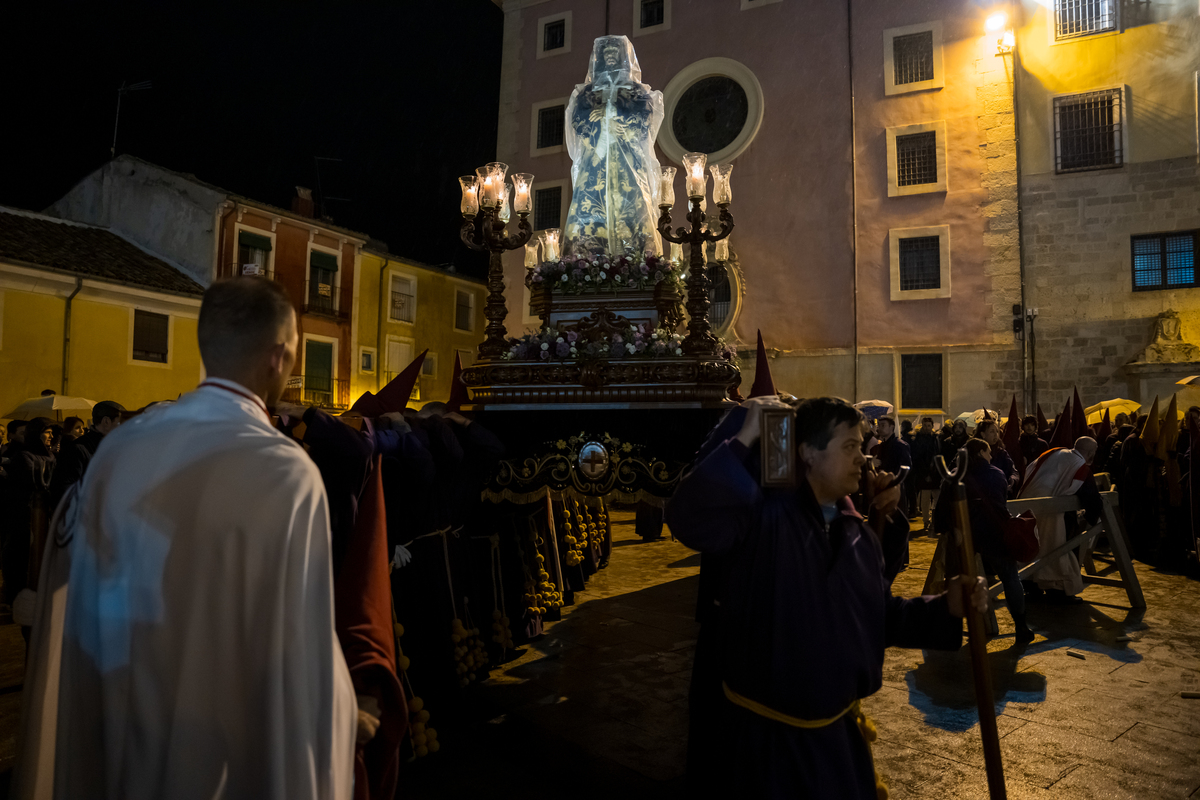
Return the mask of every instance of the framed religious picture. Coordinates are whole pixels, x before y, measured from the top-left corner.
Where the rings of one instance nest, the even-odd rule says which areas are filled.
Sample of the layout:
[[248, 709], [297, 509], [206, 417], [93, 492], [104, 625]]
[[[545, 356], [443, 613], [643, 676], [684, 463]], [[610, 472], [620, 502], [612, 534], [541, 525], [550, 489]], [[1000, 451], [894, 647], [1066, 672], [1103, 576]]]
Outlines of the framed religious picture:
[[765, 488], [794, 488], [796, 484], [796, 447], [794, 439], [795, 413], [791, 408], [763, 408], [761, 412], [761, 485]]

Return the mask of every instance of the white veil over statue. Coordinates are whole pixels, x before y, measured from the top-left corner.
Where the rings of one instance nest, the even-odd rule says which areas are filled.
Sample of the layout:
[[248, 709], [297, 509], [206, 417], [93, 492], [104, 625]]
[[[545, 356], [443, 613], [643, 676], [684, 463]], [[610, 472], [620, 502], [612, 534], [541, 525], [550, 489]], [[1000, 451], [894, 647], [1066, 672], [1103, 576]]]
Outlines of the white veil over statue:
[[662, 93], [641, 82], [641, 71], [632, 45], [626, 36], [606, 36], [596, 39], [585, 83], [575, 87], [565, 109], [565, 143], [572, 162], [572, 196], [564, 238], [563, 254], [588, 256], [605, 253], [615, 257], [625, 255], [639, 259], [647, 253], [662, 253], [657, 228], [660, 166], [654, 152], [654, 143], [665, 113]]

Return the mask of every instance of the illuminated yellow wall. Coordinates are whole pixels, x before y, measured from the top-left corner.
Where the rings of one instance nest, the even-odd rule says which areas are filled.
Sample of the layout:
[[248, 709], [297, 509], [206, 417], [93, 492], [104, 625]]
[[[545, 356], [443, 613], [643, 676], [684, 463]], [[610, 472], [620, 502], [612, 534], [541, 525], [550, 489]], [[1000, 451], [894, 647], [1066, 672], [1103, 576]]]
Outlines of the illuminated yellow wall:
[[[414, 356], [426, 349], [437, 356], [436, 375], [421, 377], [419, 398], [409, 405], [415, 407], [432, 400], [445, 401], [449, 395], [455, 352], [461, 350], [469, 352], [469, 359], [464, 359], [464, 367], [473, 362], [478, 344], [484, 339], [483, 307], [486, 300], [486, 290], [482, 282], [364, 250], [360, 260], [355, 311], [356, 340], [351, 371], [351, 396], [353, 401], [366, 391], [376, 391], [387, 380], [387, 344], [389, 338], [411, 344]], [[386, 303], [390, 302], [390, 275], [403, 275], [417, 280], [414, 323], [397, 322], [390, 320]], [[475, 298], [471, 332], [457, 331], [454, 326], [456, 290], [469, 291]], [[375, 371], [362, 371], [362, 348], [376, 351]], [[383, 313], [382, 330], [377, 326]], [[384, 297], [379, 294], [382, 284]]]
[[1195, 5], [1177, 7], [1172, 17], [1170, 7], [1153, 7], [1141, 13], [1159, 16], [1138, 19], [1127, 4], [1122, 4], [1122, 30], [1053, 42], [1053, 11], [1041, 3], [1025, 3], [1025, 24], [1017, 32], [1017, 47], [1023, 71], [1019, 84], [1022, 172], [1029, 175], [1054, 172], [1053, 96], [1124, 86], [1127, 163], [1147, 162], [1196, 154], [1196, 73], [1200, 24]]
[[[196, 387], [202, 374], [196, 332], [199, 297], [192, 308], [190, 300], [164, 295], [157, 299], [148, 292], [120, 299], [91, 284], [72, 303], [72, 333], [67, 393], [94, 401], [114, 400], [133, 410], [156, 400], [169, 400]], [[61, 287], [39, 286], [35, 291], [0, 287], [0, 416], [45, 389], [62, 390], [63, 322], [66, 295], [74, 286], [67, 283]], [[168, 365], [132, 360], [132, 312], [135, 307], [170, 315]]]

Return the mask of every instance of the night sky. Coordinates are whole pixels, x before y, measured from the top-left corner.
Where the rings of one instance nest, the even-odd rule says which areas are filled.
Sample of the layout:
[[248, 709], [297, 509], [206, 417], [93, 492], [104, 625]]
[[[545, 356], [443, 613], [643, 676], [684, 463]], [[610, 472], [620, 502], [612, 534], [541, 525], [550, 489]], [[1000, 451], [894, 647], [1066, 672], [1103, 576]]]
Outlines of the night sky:
[[319, 188], [314, 156], [342, 159], [319, 162], [325, 212], [337, 224], [387, 242], [392, 253], [432, 264], [454, 263], [461, 271], [482, 275], [486, 262], [458, 242], [458, 177], [495, 158], [503, 13], [490, 0], [395, 0], [391, 3], [344, 0], [230, 1], [153, 0], [149, 2], [7, 3], [3, 16], [4, 157], [0, 165], [0, 205], [41, 211], [109, 158], [118, 86], [151, 80], [153, 89], [127, 94], [122, 102], [116, 150], [196, 177], [246, 197], [287, 208], [295, 185]]

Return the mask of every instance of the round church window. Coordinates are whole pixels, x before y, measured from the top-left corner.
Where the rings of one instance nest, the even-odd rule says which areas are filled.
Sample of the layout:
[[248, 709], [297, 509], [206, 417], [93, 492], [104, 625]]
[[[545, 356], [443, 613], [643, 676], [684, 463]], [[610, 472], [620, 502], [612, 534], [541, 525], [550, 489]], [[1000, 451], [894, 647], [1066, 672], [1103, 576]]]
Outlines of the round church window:
[[748, 114], [748, 99], [745, 91], [738, 82], [728, 76], [712, 76], [700, 80], [685, 90], [675, 105], [672, 115], [671, 126], [676, 139], [687, 151], [711, 154], [726, 148], [736, 140], [744, 128]]
[[657, 142], [668, 162], [679, 164], [686, 152], [701, 152], [707, 154], [709, 164], [732, 161], [750, 146], [762, 125], [764, 104], [762, 88], [753, 72], [742, 63], [729, 58], [713, 57], [699, 60], [685, 67], [671, 79], [663, 91], [666, 124], [661, 125]]

